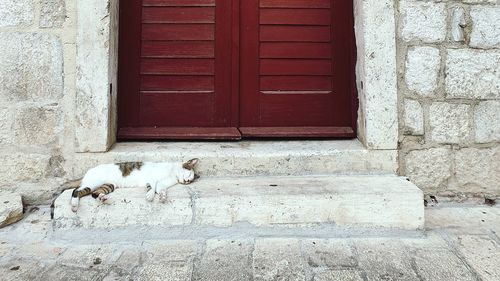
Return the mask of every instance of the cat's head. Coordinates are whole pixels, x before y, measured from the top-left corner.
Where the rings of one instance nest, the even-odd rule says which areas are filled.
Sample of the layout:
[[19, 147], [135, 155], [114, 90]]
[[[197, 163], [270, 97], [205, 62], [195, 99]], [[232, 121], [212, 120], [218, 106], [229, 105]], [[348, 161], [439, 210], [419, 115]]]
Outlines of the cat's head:
[[184, 184], [186, 185], [191, 183], [196, 179], [199, 177], [195, 172], [194, 167], [198, 164], [199, 160], [198, 158], [194, 158], [182, 164], [182, 168], [179, 175], [178, 176], [178, 181], [180, 184]]

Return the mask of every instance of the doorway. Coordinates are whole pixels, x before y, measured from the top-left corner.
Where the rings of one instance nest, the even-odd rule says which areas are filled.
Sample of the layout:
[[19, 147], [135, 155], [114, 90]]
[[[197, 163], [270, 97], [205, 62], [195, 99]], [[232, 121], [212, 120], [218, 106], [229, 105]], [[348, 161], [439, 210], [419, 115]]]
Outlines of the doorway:
[[119, 125], [118, 138], [123, 140], [144, 139], [238, 139], [246, 137], [306, 137], [343, 138], [356, 136], [355, 125], [357, 107], [354, 72], [355, 59], [352, 2], [336, 0], [144, 0], [140, 1], [121, 1], [120, 6], [119, 91], [118, 103]]

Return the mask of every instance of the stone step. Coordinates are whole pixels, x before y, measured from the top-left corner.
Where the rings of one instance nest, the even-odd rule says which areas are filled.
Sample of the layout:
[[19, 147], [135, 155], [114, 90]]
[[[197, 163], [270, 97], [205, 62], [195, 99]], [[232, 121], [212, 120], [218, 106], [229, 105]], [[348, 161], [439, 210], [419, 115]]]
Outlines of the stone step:
[[119, 143], [106, 153], [87, 153], [77, 154], [74, 159], [70, 159], [73, 169], [72, 174], [73, 178], [81, 178], [87, 170], [101, 163], [113, 163], [129, 161], [152, 161], [156, 162], [169, 161], [181, 161], [196, 157], [201, 159], [198, 169], [202, 176], [228, 177], [235, 176], [261, 176], [270, 175], [275, 176], [288, 175], [329, 174], [395, 174], [397, 167], [397, 150], [368, 150], [357, 140], [309, 141], [251, 141], [229, 142], [188, 142], [154, 143]]
[[146, 189], [138, 188], [125, 188], [116, 190], [110, 197], [106, 204], [101, 204], [89, 197], [83, 198], [77, 213], [72, 212], [69, 204], [71, 191], [64, 192], [55, 202], [54, 219], [54, 226], [59, 229], [70, 228], [103, 228], [108, 229], [131, 226], [192, 227], [206, 226], [224, 228], [235, 226], [239, 223], [246, 223], [258, 227], [299, 227], [323, 225], [348, 226], [374, 228], [395, 228], [409, 230], [421, 229], [424, 225], [423, 193], [417, 187], [404, 178], [384, 175], [374, 176], [331, 176], [281, 177], [204, 178], [188, 186], [175, 186], [169, 190], [169, 202], [164, 204], [157, 202], [150, 203], [145, 200]]

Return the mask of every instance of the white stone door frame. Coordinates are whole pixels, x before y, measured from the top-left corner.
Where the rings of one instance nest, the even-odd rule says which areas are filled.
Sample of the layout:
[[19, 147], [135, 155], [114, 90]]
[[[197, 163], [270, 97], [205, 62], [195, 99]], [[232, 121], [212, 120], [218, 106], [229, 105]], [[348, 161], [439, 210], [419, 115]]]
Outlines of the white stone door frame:
[[[118, 62], [118, 26], [119, 0], [87, 0], [78, 2], [77, 51], [76, 114], [75, 143], [77, 152], [106, 152], [116, 141], [117, 78]], [[396, 69], [396, 33], [394, 0], [354, 0], [355, 28], [358, 60], [356, 68], [356, 76], [359, 100], [358, 125], [358, 138], [368, 149], [397, 150], [398, 130], [397, 84]]]

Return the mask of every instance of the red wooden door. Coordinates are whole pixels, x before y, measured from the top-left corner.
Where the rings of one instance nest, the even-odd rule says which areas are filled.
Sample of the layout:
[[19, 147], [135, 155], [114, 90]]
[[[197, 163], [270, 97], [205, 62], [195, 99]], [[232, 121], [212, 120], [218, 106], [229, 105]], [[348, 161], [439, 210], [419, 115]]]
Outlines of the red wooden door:
[[352, 2], [339, 0], [143, 0], [139, 1], [121, 1], [119, 80], [119, 139], [167, 139], [171, 138], [198, 139], [216, 138], [237, 139], [245, 136], [254, 137], [355, 137], [356, 105], [354, 88], [353, 29]]
[[231, 0], [136, 0], [121, 2], [119, 80], [119, 138], [131, 139], [170, 138], [240, 138], [240, 134], [231, 118], [231, 74], [231, 51], [232, 12]]

